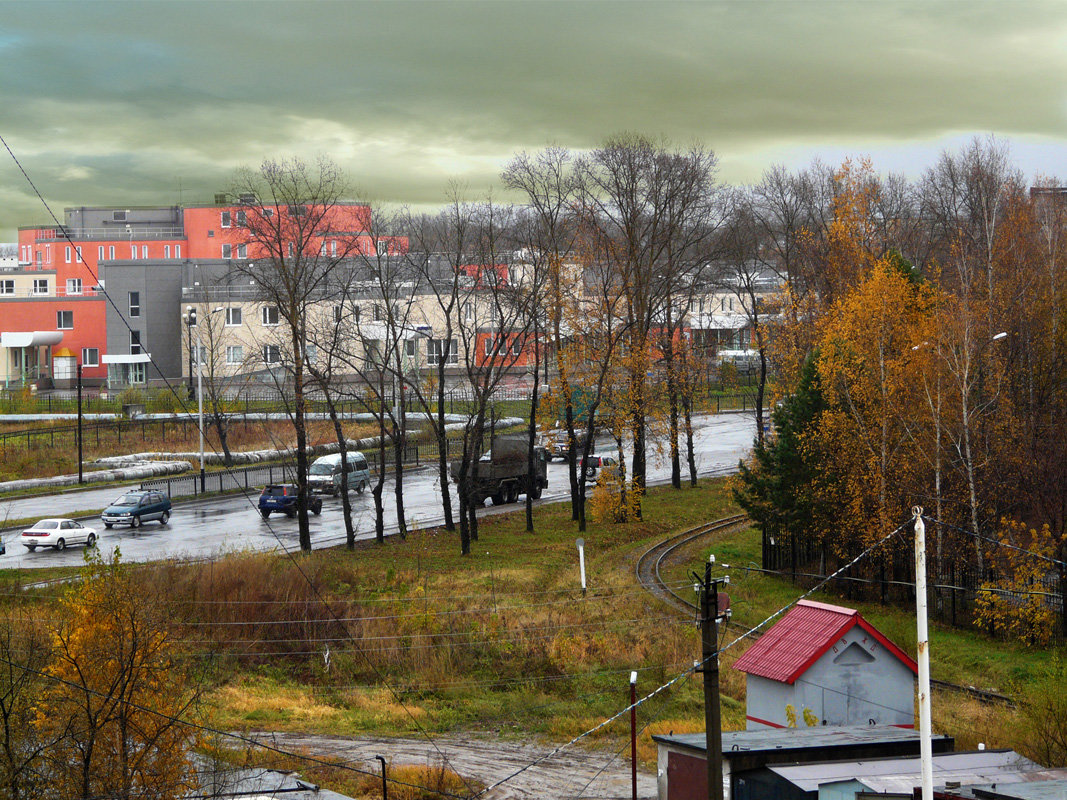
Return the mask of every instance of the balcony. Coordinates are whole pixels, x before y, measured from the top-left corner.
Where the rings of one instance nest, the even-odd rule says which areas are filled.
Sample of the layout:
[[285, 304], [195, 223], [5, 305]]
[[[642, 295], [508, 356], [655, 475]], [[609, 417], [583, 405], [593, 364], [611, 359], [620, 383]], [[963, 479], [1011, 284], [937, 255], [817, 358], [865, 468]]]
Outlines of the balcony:
[[132, 241], [185, 240], [185, 233], [182, 226], [165, 226], [153, 227], [131, 226], [127, 228], [123, 225], [117, 224], [113, 226], [98, 228], [72, 228], [62, 227], [42, 229], [37, 229], [35, 238], [37, 242], [62, 242], [68, 239], [75, 241]]

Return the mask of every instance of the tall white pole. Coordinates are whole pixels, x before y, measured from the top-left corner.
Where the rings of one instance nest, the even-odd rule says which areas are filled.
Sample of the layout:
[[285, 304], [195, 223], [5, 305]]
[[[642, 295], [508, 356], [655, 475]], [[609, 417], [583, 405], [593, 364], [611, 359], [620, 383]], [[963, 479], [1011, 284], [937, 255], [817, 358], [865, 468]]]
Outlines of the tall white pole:
[[923, 512], [922, 507], [917, 506], [912, 509], [914, 520], [915, 546], [915, 574], [917, 629], [918, 693], [920, 725], [920, 740], [922, 800], [933, 800], [931, 708], [928, 628], [927, 617], [925, 526], [921, 516]]

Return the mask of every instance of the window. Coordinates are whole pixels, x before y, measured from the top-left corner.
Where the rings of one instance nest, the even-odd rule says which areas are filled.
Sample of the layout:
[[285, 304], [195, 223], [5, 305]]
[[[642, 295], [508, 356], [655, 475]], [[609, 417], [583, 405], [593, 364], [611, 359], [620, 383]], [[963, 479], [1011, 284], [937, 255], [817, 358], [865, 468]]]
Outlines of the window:
[[108, 248], [108, 258], [113, 260], [115, 257], [115, 248], [112, 244]]
[[71, 263], [72, 257], [72, 249], [70, 246], [66, 246], [65, 251], [65, 260], [67, 264]]
[[82, 250], [82, 246], [75, 247], [76, 257], [76, 263], [83, 263]]
[[307, 207], [304, 205], [288, 205], [288, 213], [290, 216], [297, 217], [306, 215], [307, 211]]
[[35, 250], [35, 261], [38, 266], [42, 265], [42, 252], [39, 250]]
[[181, 245], [175, 245], [175, 258], [181, 258]]
[[289, 258], [293, 258], [295, 250], [293, 242], [289, 242], [288, 245], [288, 250], [287, 250]]
[[4, 280], [0, 280], [0, 295], [11, 295], [15, 294], [14, 280], [10, 279], [6, 279]]
[[522, 343], [521, 338], [515, 337], [512, 342], [512, 352], [513, 356], [519, 356], [522, 351]]
[[73, 310], [61, 310], [57, 312], [57, 329], [62, 330], [72, 330], [74, 326], [73, 323]]
[[226, 347], [226, 364], [238, 364], [242, 363], [244, 359], [243, 346], [241, 345], [230, 345]]
[[442, 362], [447, 363], [454, 364], [458, 363], [458, 343], [456, 339], [452, 339], [448, 341], [440, 339], [430, 339], [429, 344], [428, 363], [431, 365], [436, 365]]
[[466, 301], [463, 305], [463, 317], [464, 321], [469, 321], [473, 320], [474, 316], [474, 307], [472, 302]]
[[223, 228], [231, 228], [231, 215], [230, 211], [222, 211], [221, 214], [221, 219], [220, 226]]
[[221, 244], [221, 258], [228, 259], [232, 257], [232, 245], [228, 243]]
[[171, 255], [171, 246], [169, 245], [165, 245], [164, 248], [164, 258], [170, 259]]
[[263, 360], [265, 364], [275, 364], [280, 363], [280, 351], [278, 345], [264, 345], [262, 350]]
[[239, 307], [227, 307], [225, 311], [225, 325], [231, 327], [240, 326], [242, 323], [242, 309]]
[[140, 305], [139, 292], [128, 292], [129, 308], [129, 315], [131, 318], [140, 317], [141, 308]]
[[264, 326], [274, 326], [279, 324], [279, 310], [277, 306], [263, 306], [261, 309], [261, 321]]
[[130, 384], [141, 384], [145, 383], [146, 377], [146, 373], [145, 364], [140, 363], [129, 364], [129, 370], [128, 374]]
[[137, 255], [137, 249], [136, 245], [131, 245], [131, 259], [136, 259]]
[[330, 254], [332, 257], [336, 257], [338, 252], [337, 245], [337, 240], [331, 240], [330, 245]]
[[208, 364], [208, 353], [206, 345], [201, 344], [199, 345], [194, 345], [191, 350], [191, 357], [195, 365]]
[[335, 323], [340, 323], [343, 319], [344, 313], [343, 306], [338, 305], [333, 307], [333, 317]]
[[149, 256], [149, 249], [148, 245], [142, 245], [141, 254], [142, 259], [147, 259]]
[[381, 305], [377, 304], [373, 304], [373, 321], [382, 321], [384, 317], [384, 311]]
[[94, 367], [99, 366], [99, 348], [82, 348], [82, 367]]
[[414, 359], [418, 354], [418, 341], [415, 339], [409, 339], [405, 341], [405, 353], [408, 358]]
[[305, 362], [312, 365], [316, 364], [318, 360], [318, 350], [316, 345], [312, 344], [306, 344], [304, 350]]
[[247, 244], [238, 244], [236, 248], [236, 258], [241, 259], [247, 259]]
[[34, 279], [33, 284], [33, 294], [38, 295], [48, 294], [48, 283], [47, 279]]
[[141, 338], [140, 331], [136, 330], [130, 330], [130, 354], [142, 354]]
[[239, 209], [236, 213], [236, 225], [240, 227], [245, 227], [247, 222], [246, 211], [243, 209]]
[[378, 239], [376, 243], [376, 252], [378, 256], [383, 256], [388, 255], [388, 241], [383, 239]]
[[484, 352], [485, 356], [491, 356], [493, 352], [494, 338], [488, 335], [484, 340]]
[[100, 260], [104, 259], [104, 247], [105, 246], [102, 245], [98, 246], [98, 260]]
[[113, 213], [113, 221], [125, 222], [127, 218], [127, 211], [123, 210], [114, 210]]
[[66, 295], [82, 295], [82, 280], [77, 278], [66, 279]]

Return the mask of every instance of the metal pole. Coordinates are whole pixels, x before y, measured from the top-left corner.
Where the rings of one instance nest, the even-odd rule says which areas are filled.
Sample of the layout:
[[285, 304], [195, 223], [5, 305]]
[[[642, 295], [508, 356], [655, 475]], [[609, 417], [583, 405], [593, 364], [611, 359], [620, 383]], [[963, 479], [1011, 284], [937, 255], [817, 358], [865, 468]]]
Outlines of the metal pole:
[[382, 796], [383, 800], [387, 800], [388, 795], [387, 794], [386, 767], [386, 759], [378, 754], [374, 757], [381, 762], [382, 780]]
[[916, 505], [912, 510], [914, 518], [915, 544], [915, 573], [917, 628], [918, 693], [920, 724], [921, 776], [922, 800], [933, 800], [930, 679], [929, 662], [929, 644], [927, 619], [925, 527], [922, 517], [923, 508]]
[[630, 678], [630, 699], [631, 707], [630, 712], [631, 740], [631, 767], [632, 789], [632, 800], [637, 800], [637, 742], [636, 709], [637, 698], [636, 693], [637, 671], [631, 671]]
[[205, 447], [204, 442], [203, 400], [202, 383], [202, 367], [203, 353], [199, 326], [197, 326], [197, 387], [198, 409], [199, 449], [200, 483], [201, 494], [206, 493], [205, 482], [204, 451]]
[[77, 437], [78, 441], [78, 484], [84, 483], [83, 468], [83, 424], [82, 401], [82, 365], [79, 361], [76, 366], [78, 417], [77, 415], [78, 431]]

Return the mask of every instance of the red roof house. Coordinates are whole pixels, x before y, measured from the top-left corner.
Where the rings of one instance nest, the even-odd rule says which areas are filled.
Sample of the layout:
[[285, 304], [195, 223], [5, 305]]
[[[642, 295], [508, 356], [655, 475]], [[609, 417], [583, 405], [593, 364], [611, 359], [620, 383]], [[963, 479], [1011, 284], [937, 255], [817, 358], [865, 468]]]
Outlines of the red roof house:
[[910, 727], [914, 726], [914, 677], [918, 671], [915, 661], [852, 609], [802, 599], [736, 661], [733, 667], [747, 674], [747, 728], [784, 727], [790, 724], [790, 707], [797, 726], [804, 726], [813, 713], [819, 725], [889, 724]]

